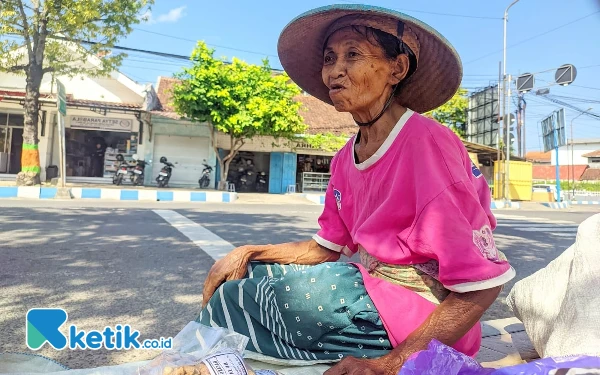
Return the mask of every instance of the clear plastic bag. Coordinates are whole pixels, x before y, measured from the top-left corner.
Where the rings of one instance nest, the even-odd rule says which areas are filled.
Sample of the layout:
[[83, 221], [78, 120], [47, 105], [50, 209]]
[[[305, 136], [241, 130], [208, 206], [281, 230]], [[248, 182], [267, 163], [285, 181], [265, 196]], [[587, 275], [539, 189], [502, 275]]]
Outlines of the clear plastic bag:
[[265, 370], [254, 371], [243, 359], [242, 354], [248, 342], [248, 338], [240, 334], [221, 328], [207, 327], [195, 322], [190, 322], [173, 340], [173, 348], [162, 353], [143, 367], [138, 368], [138, 375], [256, 375], [276, 375], [276, 372]]

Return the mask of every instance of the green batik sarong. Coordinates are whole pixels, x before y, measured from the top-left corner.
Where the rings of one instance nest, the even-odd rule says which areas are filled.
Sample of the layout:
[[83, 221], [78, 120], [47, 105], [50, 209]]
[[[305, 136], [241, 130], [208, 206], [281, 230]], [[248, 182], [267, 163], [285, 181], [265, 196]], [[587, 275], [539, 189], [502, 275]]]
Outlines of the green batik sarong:
[[346, 263], [326, 263], [314, 266], [267, 264], [252, 262], [249, 266], [246, 278], [225, 283], [215, 293], [196, 320], [202, 324], [227, 328], [250, 338], [247, 350], [278, 358], [294, 360], [338, 360], [346, 356], [362, 358], [374, 358], [387, 354], [391, 349], [391, 344], [379, 315], [363, 284], [361, 273], [356, 267]]

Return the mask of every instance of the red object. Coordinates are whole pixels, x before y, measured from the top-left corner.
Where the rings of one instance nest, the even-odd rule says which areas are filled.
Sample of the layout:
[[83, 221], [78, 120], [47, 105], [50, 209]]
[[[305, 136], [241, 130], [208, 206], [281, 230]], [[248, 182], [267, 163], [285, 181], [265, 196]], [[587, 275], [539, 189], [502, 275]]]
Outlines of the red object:
[[[556, 180], [556, 167], [552, 165], [533, 165], [533, 180]], [[566, 165], [568, 166], [560, 166], [560, 178], [566, 180], [573, 179], [573, 173], [576, 181], [579, 181], [584, 173], [588, 167], [588, 165], [578, 165], [572, 166]]]

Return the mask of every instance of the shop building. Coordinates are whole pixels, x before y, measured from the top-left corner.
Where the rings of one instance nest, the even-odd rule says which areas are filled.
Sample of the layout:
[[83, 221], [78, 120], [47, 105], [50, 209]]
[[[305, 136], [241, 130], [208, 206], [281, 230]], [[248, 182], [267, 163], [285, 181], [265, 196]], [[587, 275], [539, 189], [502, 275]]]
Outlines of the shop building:
[[193, 122], [181, 117], [175, 112], [171, 102], [171, 91], [173, 86], [178, 80], [165, 77], [158, 77], [156, 89], [159, 104], [154, 110], [150, 111], [150, 120], [151, 136], [145, 149], [145, 159], [153, 160], [152, 173], [146, 175], [146, 184], [153, 184], [155, 179], [163, 165], [159, 161], [161, 157], [166, 157], [168, 161], [175, 165], [169, 185], [176, 187], [198, 187], [198, 183], [206, 164], [214, 169], [210, 176], [210, 189], [216, 188], [215, 172], [216, 156], [213, 144], [213, 136], [211, 128], [207, 123], [201, 123]]
[[[237, 192], [266, 192], [276, 194], [286, 193], [292, 187], [297, 193], [304, 189], [319, 191], [326, 189], [329, 178], [329, 167], [331, 159], [336, 153], [315, 149], [305, 142], [292, 142], [271, 137], [255, 137], [246, 141], [230, 165], [227, 181], [234, 186]], [[179, 81], [172, 78], [158, 77], [157, 92], [161, 109], [152, 111], [150, 127], [152, 136], [146, 148], [146, 158], [155, 160], [153, 175], [158, 172], [160, 156], [164, 156], [177, 165], [172, 176], [174, 183], [190, 184], [197, 183], [204, 167], [203, 160], [215, 168], [211, 178], [211, 186], [218, 187], [220, 173], [216, 154], [217, 150], [222, 157], [228, 154], [231, 146], [231, 141], [228, 135], [214, 131], [208, 124], [192, 122], [174, 113], [171, 93], [173, 85]], [[329, 133], [340, 135], [357, 131], [350, 114], [338, 112], [333, 108], [308, 95], [301, 95], [296, 98], [304, 104], [300, 112], [309, 128], [308, 134]]]
[[[67, 182], [112, 183], [112, 176], [116, 168], [115, 163], [117, 153], [121, 153], [129, 160], [133, 154], [143, 155], [149, 136], [147, 122], [144, 117], [148, 87], [140, 85], [118, 71], [114, 71], [107, 77], [91, 77], [84, 75], [69, 77], [45, 75], [40, 88], [40, 113], [38, 126], [39, 148], [42, 181], [57, 177], [60, 154], [58, 132], [58, 116], [56, 108], [56, 79], [60, 80], [65, 86], [67, 97], [67, 114], [64, 118], [65, 128], [65, 165]], [[21, 169], [20, 158], [24, 118], [24, 104], [26, 80], [24, 76], [0, 72], [0, 179], [14, 180]], [[97, 65], [101, 62], [93, 56], [81, 64]]]
[[[268, 182], [267, 192], [274, 194], [279, 194], [292, 191], [301, 192], [325, 192], [330, 178], [330, 164], [335, 152], [316, 149], [300, 137], [298, 141], [277, 140], [272, 137], [256, 137], [247, 141], [241, 149], [239, 154], [231, 164], [228, 176], [228, 182], [236, 185], [236, 190], [242, 186], [239, 182], [242, 175], [247, 172], [243, 169], [250, 169], [254, 173], [247, 178], [249, 186], [243, 187], [245, 191], [258, 191], [256, 181], [264, 172]], [[337, 112], [334, 108], [309, 95], [303, 94], [295, 98], [303, 104], [299, 112], [308, 126], [307, 135], [330, 133], [337, 136], [350, 136], [356, 132], [357, 128], [350, 114]], [[219, 133], [216, 138], [217, 145], [222, 155], [226, 155], [229, 150], [230, 140], [228, 135]]]
[[[130, 104], [125, 107], [120, 103], [94, 102], [87, 101], [83, 103], [70, 97], [67, 107], [67, 115], [65, 119], [66, 180], [73, 183], [82, 182], [111, 183], [115, 168], [116, 154], [121, 153], [130, 159], [142, 146], [139, 138], [142, 133], [143, 125], [140, 119], [141, 105]], [[0, 179], [14, 180], [21, 169], [21, 157], [24, 117], [23, 110], [24, 92], [0, 90], [0, 163]], [[60, 155], [59, 151], [58, 126], [55, 99], [51, 97], [41, 99], [40, 121], [38, 128], [41, 174], [42, 182], [57, 176]], [[100, 107], [105, 115], [96, 112]]]

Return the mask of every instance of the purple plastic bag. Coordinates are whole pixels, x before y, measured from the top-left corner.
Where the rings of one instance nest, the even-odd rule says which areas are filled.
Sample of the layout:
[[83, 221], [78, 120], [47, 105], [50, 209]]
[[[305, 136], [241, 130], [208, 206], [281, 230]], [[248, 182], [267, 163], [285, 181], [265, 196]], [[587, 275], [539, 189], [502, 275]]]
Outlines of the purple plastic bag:
[[398, 375], [437, 375], [441, 374], [448, 375], [487, 375], [493, 373], [494, 369], [485, 369], [474, 359], [459, 352], [454, 349], [443, 344], [436, 340], [432, 340], [428, 345], [428, 349], [414, 354], [406, 361]]
[[584, 369], [600, 369], [600, 357], [586, 356], [575, 356], [556, 358], [546, 358], [524, 364], [498, 369], [483, 368], [477, 361], [443, 344], [436, 340], [432, 340], [427, 350], [416, 353], [409, 358], [402, 368], [398, 375], [437, 375], [441, 374], [448, 375], [549, 375], [552, 370], [561, 369], [579, 368]]

